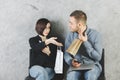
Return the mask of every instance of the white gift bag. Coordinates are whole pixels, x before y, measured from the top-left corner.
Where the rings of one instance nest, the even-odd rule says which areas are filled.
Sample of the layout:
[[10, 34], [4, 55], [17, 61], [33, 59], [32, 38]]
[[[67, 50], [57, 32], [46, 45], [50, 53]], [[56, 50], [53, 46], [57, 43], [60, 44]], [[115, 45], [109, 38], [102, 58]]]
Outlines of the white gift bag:
[[57, 47], [57, 52], [56, 56], [55, 67], [54, 66], [55, 73], [62, 74], [63, 72], [63, 53], [61, 49], [61, 47]]

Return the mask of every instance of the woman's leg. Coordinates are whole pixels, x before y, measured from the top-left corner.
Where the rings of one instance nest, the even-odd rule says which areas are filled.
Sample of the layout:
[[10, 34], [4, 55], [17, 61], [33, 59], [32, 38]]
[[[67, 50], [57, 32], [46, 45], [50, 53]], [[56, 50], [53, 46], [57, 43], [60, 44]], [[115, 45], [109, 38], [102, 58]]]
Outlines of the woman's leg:
[[44, 67], [35, 65], [36, 66], [31, 67], [30, 70], [30, 76], [36, 79], [37, 80], [50, 80], [48, 77], [48, 73]]
[[46, 67], [48, 68], [45, 68], [45, 69], [48, 74], [48, 78], [51, 79], [53, 78], [55, 74], [54, 69], [50, 68]]

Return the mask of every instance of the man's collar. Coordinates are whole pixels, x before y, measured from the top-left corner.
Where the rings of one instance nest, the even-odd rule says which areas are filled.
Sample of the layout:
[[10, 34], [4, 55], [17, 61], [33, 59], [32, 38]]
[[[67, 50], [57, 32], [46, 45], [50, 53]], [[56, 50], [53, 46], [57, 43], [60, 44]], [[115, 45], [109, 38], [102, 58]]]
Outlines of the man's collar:
[[89, 30], [88, 26], [86, 24], [86, 34], [88, 34]]

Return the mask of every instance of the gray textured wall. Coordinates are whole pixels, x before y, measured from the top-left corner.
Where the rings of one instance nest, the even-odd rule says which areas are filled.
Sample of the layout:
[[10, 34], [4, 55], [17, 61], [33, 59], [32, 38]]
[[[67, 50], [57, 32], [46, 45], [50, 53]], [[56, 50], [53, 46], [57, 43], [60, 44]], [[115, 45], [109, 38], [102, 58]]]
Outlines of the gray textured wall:
[[54, 24], [53, 23], [54, 28], [60, 28], [60, 31], [57, 32], [60, 34], [65, 36], [63, 37], [65, 37], [68, 31], [68, 24], [69, 14], [73, 11], [77, 9], [81, 9], [87, 13], [88, 17], [88, 26], [97, 30], [103, 35], [103, 45], [105, 49], [105, 71], [107, 79], [108, 80], [119, 80], [120, 78], [120, 68], [119, 70], [120, 64], [120, 58], [119, 60], [120, 54], [120, 35], [119, 37], [120, 31], [120, 5], [120, 0], [0, 0], [0, 80], [24, 80], [25, 76], [29, 75], [28, 74], [28, 66], [29, 48], [28, 39], [36, 34], [34, 30], [34, 27], [36, 20], [42, 17], [45, 17], [51, 20]]

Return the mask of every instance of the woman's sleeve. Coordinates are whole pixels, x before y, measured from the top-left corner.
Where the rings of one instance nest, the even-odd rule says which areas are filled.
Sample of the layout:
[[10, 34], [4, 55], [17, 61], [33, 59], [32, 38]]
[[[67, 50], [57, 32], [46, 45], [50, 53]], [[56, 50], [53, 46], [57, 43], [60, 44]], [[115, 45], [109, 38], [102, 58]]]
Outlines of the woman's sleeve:
[[30, 47], [35, 50], [41, 50], [46, 47], [45, 42], [43, 41], [38, 41], [38, 40], [34, 38], [30, 38], [29, 41]]

